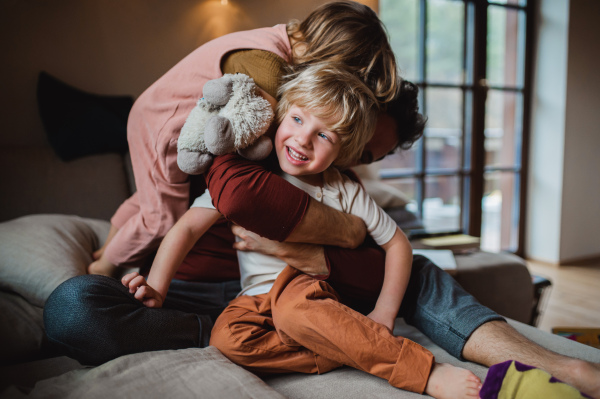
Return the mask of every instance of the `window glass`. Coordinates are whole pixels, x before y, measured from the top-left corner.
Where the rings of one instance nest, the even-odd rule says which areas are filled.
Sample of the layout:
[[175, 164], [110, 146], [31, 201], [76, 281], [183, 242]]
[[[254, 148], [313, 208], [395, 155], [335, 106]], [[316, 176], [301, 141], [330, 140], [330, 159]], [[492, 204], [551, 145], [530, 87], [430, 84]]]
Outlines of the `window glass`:
[[461, 163], [462, 119], [463, 111], [462, 90], [454, 88], [428, 88], [426, 95], [427, 112], [428, 118], [427, 126], [425, 130], [426, 160], [426, 165], [427, 169], [449, 168], [456, 169], [460, 167]]
[[523, 11], [508, 9], [504, 7], [496, 6], [489, 6], [488, 11], [487, 59], [487, 80], [489, 85], [494, 86], [523, 87], [523, 74], [525, 23], [525, 14]]
[[379, 16], [385, 25], [389, 34], [392, 48], [396, 56], [397, 60], [402, 76], [411, 81], [419, 81], [419, 38], [419, 0], [379, 0], [379, 6], [380, 12]]
[[460, 191], [459, 180], [457, 176], [428, 176], [425, 180], [425, 197], [423, 203], [423, 223], [426, 229], [431, 232], [442, 231], [456, 231], [460, 229], [461, 210], [460, 203]]
[[412, 146], [409, 150], [399, 150], [393, 154], [387, 156], [379, 162], [381, 172], [383, 177], [394, 175], [404, 175], [418, 172], [418, 165], [420, 156], [422, 139], [418, 139], [420, 140]]
[[509, 172], [493, 172], [485, 174], [484, 191], [484, 195], [482, 201], [482, 217], [481, 248], [486, 251], [495, 252], [503, 250], [513, 250], [517, 248], [518, 232], [518, 207], [519, 203], [517, 198], [519, 179], [517, 174]]
[[486, 152], [485, 163], [486, 167], [519, 167], [520, 163], [522, 134], [521, 128], [522, 124], [522, 112], [523, 108], [522, 99], [522, 94], [512, 92], [496, 90], [489, 90], [486, 105], [485, 136], [485, 148]]
[[423, 227], [421, 215], [421, 212], [418, 205], [420, 196], [419, 191], [419, 187], [417, 179], [413, 178], [396, 178], [392, 179], [387, 179], [384, 181], [402, 192], [411, 202], [406, 205], [405, 209], [415, 215], [415, 220], [410, 221], [410, 225], [407, 223], [405, 227], [413, 229], [422, 229]]
[[490, 3], [502, 4], [515, 5], [526, 6], [527, 4], [527, 0], [489, 0]]
[[426, 72], [426, 79], [431, 82], [462, 84], [464, 80], [463, 62], [464, 54], [464, 3], [459, 1], [439, 0], [427, 0], [427, 9]]

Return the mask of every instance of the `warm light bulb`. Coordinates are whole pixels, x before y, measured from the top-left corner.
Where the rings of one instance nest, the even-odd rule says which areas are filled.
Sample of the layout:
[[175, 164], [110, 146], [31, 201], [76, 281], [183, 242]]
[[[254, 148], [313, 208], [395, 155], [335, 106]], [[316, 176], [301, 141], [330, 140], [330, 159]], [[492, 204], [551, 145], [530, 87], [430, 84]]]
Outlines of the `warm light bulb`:
[[221, 4], [223, 5], [227, 5], [228, 4], [228, 0], [221, 0]]

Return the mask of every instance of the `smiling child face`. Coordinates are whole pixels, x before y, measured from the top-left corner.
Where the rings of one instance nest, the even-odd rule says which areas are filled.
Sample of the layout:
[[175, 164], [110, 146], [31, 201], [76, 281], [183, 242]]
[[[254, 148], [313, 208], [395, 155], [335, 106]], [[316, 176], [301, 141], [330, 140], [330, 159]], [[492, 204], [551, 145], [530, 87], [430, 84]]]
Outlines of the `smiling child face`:
[[307, 110], [296, 106], [291, 106], [282, 121], [277, 130], [275, 138], [275, 148], [281, 169], [285, 172], [308, 182], [320, 182], [320, 176], [315, 176], [326, 170], [336, 159], [339, 153], [341, 145], [340, 138], [337, 134], [329, 130], [325, 121], [314, 115]]

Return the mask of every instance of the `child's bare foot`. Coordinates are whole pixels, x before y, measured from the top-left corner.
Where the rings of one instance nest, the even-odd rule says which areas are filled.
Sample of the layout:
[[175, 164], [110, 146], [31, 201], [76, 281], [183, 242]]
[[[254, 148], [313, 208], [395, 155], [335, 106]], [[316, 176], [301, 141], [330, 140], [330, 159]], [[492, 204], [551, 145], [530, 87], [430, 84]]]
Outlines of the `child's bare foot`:
[[91, 263], [88, 267], [88, 274], [104, 275], [110, 277], [116, 277], [119, 273], [119, 269], [103, 257]]
[[481, 386], [481, 380], [469, 370], [461, 368], [445, 363], [435, 363], [425, 389], [425, 393], [438, 399], [479, 398], [479, 393]]
[[105, 246], [102, 247], [92, 253], [92, 258], [95, 260], [99, 260], [102, 256], [104, 252], [105, 248]]

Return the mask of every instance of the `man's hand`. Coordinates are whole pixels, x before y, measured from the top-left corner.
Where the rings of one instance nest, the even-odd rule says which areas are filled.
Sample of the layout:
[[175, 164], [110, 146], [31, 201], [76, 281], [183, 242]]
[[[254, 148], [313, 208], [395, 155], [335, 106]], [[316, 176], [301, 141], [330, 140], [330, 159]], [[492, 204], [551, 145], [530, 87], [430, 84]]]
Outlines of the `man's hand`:
[[245, 251], [252, 251], [276, 257], [285, 262], [289, 265], [307, 274], [314, 275], [327, 275], [329, 272], [325, 258], [323, 247], [319, 245], [279, 242], [262, 237], [257, 234], [247, 230], [240, 226], [232, 225], [232, 232], [242, 240], [234, 243], [233, 247], [238, 250]]
[[232, 246], [237, 250], [258, 252], [267, 255], [279, 257], [283, 251], [283, 247], [285, 244], [265, 238], [242, 227], [237, 225], [232, 225], [232, 232], [242, 241], [236, 241]]
[[161, 308], [164, 301], [162, 295], [155, 290], [147, 283], [146, 279], [137, 272], [126, 274], [121, 280], [123, 285], [129, 288], [129, 292], [133, 294], [135, 298], [143, 303], [146, 307], [153, 308]]

